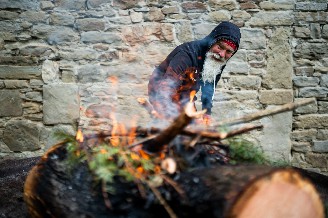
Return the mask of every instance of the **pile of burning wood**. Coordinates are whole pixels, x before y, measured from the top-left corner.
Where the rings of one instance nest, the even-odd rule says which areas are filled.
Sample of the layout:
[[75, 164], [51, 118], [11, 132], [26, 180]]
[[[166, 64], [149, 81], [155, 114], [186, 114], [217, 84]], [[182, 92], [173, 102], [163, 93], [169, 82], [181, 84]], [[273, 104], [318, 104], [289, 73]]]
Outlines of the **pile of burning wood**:
[[[211, 217], [324, 217], [323, 206], [319, 195], [310, 181], [303, 177], [296, 171], [290, 168], [276, 168], [268, 166], [250, 165], [229, 165], [229, 145], [224, 144], [221, 140], [264, 127], [260, 125], [248, 125], [226, 132], [218, 132], [211, 128], [195, 129], [192, 121], [203, 113], [194, 111], [194, 106], [190, 103], [169, 126], [163, 129], [138, 127], [127, 130], [121, 125], [113, 126], [112, 131], [89, 134], [78, 133], [75, 139], [68, 139], [62, 143], [54, 146], [43, 156], [41, 160], [30, 172], [24, 187], [24, 196], [31, 217], [193, 217], [199, 215]], [[217, 123], [213, 126], [227, 126], [249, 122], [267, 116], [290, 110], [314, 101], [310, 99], [302, 102], [287, 104], [275, 109], [262, 111], [244, 117]], [[77, 161], [73, 167], [69, 163], [72, 158]], [[146, 101], [139, 101], [143, 106], [148, 107]]]

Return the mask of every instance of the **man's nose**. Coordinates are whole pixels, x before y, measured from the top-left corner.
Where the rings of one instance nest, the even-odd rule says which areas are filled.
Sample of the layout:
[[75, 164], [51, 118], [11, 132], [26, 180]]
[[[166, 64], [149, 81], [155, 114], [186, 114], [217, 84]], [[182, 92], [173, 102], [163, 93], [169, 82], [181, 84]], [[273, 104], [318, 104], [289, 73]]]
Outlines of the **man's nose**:
[[220, 50], [219, 53], [220, 57], [224, 58], [225, 56], [225, 52], [226, 54], [225, 50]]

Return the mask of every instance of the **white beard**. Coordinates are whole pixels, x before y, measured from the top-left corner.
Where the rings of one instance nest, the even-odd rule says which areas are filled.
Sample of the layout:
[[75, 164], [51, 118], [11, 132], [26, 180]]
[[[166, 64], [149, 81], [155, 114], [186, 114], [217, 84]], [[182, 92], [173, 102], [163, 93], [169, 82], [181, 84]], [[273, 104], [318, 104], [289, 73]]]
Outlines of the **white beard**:
[[205, 82], [213, 83], [217, 75], [221, 73], [221, 68], [226, 62], [225, 60], [218, 55], [211, 52], [207, 52], [206, 55], [203, 68], [202, 75], [202, 80]]

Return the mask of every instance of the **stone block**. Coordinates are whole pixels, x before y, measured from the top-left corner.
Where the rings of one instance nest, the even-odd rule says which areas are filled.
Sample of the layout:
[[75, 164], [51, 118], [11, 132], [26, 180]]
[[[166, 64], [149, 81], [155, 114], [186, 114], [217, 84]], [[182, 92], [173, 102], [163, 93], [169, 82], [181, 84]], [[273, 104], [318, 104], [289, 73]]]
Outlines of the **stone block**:
[[319, 83], [320, 79], [316, 77], [315, 77], [298, 76], [293, 78], [293, 83], [296, 87], [300, 87], [317, 86]]
[[103, 20], [96, 18], [85, 18], [83, 19], [77, 19], [75, 22], [75, 24], [78, 30], [81, 31], [103, 31], [105, 28], [105, 22]]
[[308, 142], [292, 142], [292, 150], [295, 151], [305, 153], [311, 151], [311, 144]]
[[322, 168], [327, 169], [328, 163], [328, 154], [320, 154], [314, 153], [310, 153], [308, 154], [307, 154], [305, 158], [306, 158], [306, 162], [307, 162], [313, 166], [314, 167], [318, 168]]
[[[267, 47], [266, 42], [266, 38], [263, 30], [258, 28], [243, 28], [241, 29], [242, 39], [241, 37], [240, 47], [244, 49], [254, 50], [259, 49], [263, 49]], [[256, 38], [256, 40], [253, 39]]]
[[292, 131], [290, 136], [292, 140], [297, 141], [310, 141], [315, 140], [317, 136], [317, 132], [319, 132], [315, 129], [307, 129], [303, 130], [294, 130]]
[[11, 66], [4, 65], [0, 66], [0, 79], [36, 79], [41, 78], [41, 68], [38, 66]]
[[40, 139], [40, 129], [39, 125], [33, 122], [24, 120], [14, 120], [7, 123], [6, 123], [5, 127], [3, 140], [6, 145], [8, 146], [11, 151], [33, 151], [37, 150], [41, 147], [40, 144], [39, 137]]
[[231, 11], [237, 9], [237, 5], [236, 1], [232, 0], [209, 0], [208, 3], [211, 8], [215, 10], [227, 10]]
[[43, 87], [43, 114], [44, 112], [43, 120], [45, 124], [60, 124], [75, 123], [79, 118], [80, 112], [80, 108], [78, 92], [78, 86], [74, 84], [57, 84], [55, 85], [47, 85]]
[[114, 33], [102, 32], [94, 31], [91, 31], [87, 32], [82, 32], [81, 35], [81, 41], [85, 43], [105, 43], [112, 44], [116, 42], [121, 42], [121, 38], [116, 34]]
[[293, 24], [294, 23], [294, 19], [292, 13], [289, 12], [291, 11], [261, 11], [257, 13], [247, 22], [250, 26], [262, 27], [267, 26], [289, 26]]
[[293, 124], [293, 127], [296, 128], [312, 129], [313, 128], [327, 128], [328, 126], [328, 114], [311, 114], [307, 115], [303, 115], [294, 117], [295, 121]]
[[71, 28], [65, 27], [61, 27], [63, 28], [59, 28], [50, 33], [47, 39], [47, 42], [52, 45], [58, 45], [66, 43], [77, 42], [78, 42], [80, 38], [78, 33], [77, 33], [73, 30]]
[[0, 0], [0, 8], [3, 9], [13, 9], [30, 10], [38, 10], [39, 8], [39, 0], [22, 0], [16, 1]]
[[277, 28], [273, 34], [268, 44], [268, 48], [267, 55], [268, 56], [267, 63], [267, 74], [264, 75], [262, 83], [262, 87], [273, 88], [282, 88], [287, 89], [292, 88], [293, 63], [292, 53], [291, 48], [289, 42], [290, 32], [289, 28]]
[[0, 108], [0, 117], [9, 117], [14, 116], [12, 117], [21, 116], [23, 112], [22, 107], [22, 100], [20, 96], [20, 94], [18, 90], [0, 90], [0, 103], [1, 101]]
[[[304, 114], [317, 113], [318, 111], [318, 106], [316, 101], [314, 102], [313, 102], [309, 104], [302, 106], [299, 107], [294, 110], [295, 113], [298, 114]], [[296, 97], [295, 102], [303, 100], [304, 100], [306, 99], [301, 99], [297, 98]]]
[[259, 97], [260, 103], [268, 105], [280, 105], [288, 103], [293, 102], [293, 91], [291, 90], [261, 90], [260, 93]]
[[311, 2], [297, 2], [295, 5], [295, 9], [301, 11], [325, 11], [327, 8], [327, 3]]
[[328, 153], [328, 140], [324, 141], [314, 141], [313, 143], [314, 145], [313, 144], [312, 150], [313, 152]]
[[261, 78], [256, 76], [231, 76], [229, 79], [229, 84], [230, 88], [239, 87], [237, 88], [252, 90], [256, 90], [260, 88], [261, 82]]
[[308, 98], [312, 97], [321, 98], [327, 97], [328, 93], [328, 88], [324, 87], [304, 87], [299, 89], [298, 97], [304, 98]]

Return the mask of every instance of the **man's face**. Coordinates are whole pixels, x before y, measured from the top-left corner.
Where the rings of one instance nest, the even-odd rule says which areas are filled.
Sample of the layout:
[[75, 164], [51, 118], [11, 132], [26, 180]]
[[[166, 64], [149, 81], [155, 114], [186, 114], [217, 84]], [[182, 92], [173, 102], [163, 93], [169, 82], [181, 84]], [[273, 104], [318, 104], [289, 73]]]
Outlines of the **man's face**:
[[219, 62], [225, 62], [231, 58], [235, 51], [232, 46], [231, 46], [223, 41], [219, 41], [213, 45], [210, 49], [209, 51], [213, 53], [213, 54], [212, 58]]

